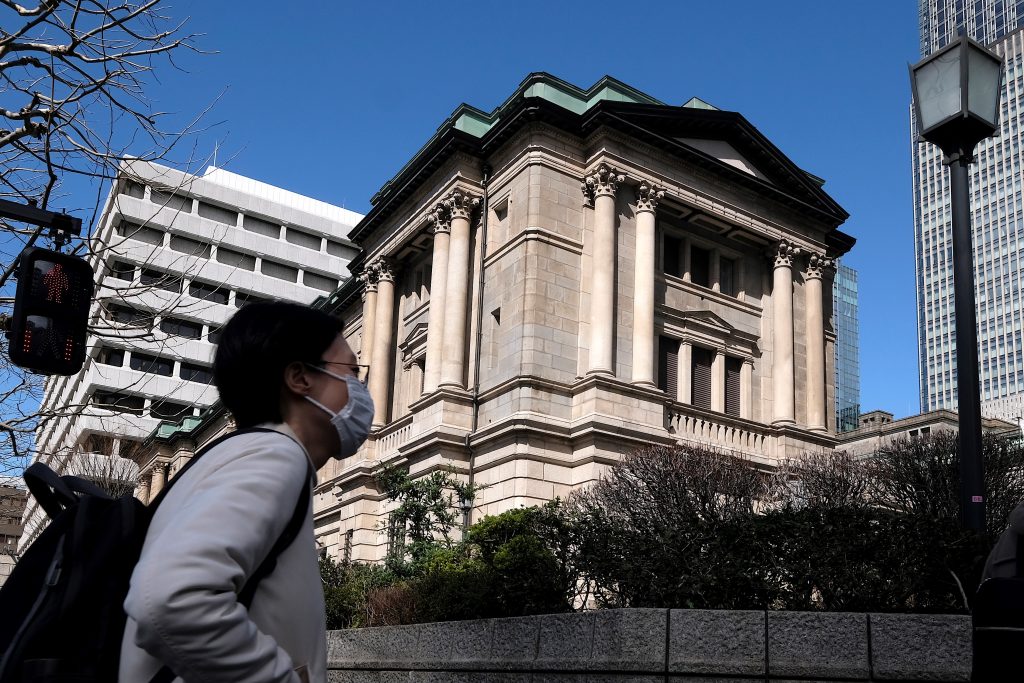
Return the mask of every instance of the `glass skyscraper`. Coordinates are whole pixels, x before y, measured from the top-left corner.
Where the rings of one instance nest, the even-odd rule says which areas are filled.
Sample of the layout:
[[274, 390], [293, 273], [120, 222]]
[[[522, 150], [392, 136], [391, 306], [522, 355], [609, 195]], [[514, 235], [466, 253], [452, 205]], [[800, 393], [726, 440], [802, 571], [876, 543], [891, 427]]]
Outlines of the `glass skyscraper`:
[[[1024, 365], [1022, 335], [1022, 266], [1024, 262], [1024, 195], [1021, 184], [1024, 161], [1021, 150], [1024, 134], [1024, 13], [1024, 0], [919, 0], [922, 57], [936, 51], [958, 36], [960, 29], [1006, 58], [999, 133], [977, 145], [975, 162], [971, 167], [971, 217], [973, 229], [982, 410], [984, 415], [1014, 420], [1024, 411]], [[916, 122], [912, 120], [912, 141], [919, 371], [921, 412], [955, 407], [957, 401], [951, 231], [948, 171], [936, 146], [925, 143], [918, 144]]]
[[855, 270], [839, 263], [835, 276], [833, 290], [833, 310], [836, 336], [835, 349], [835, 388], [836, 432], [844, 432], [856, 429], [859, 423], [860, 403], [859, 342], [857, 275]]

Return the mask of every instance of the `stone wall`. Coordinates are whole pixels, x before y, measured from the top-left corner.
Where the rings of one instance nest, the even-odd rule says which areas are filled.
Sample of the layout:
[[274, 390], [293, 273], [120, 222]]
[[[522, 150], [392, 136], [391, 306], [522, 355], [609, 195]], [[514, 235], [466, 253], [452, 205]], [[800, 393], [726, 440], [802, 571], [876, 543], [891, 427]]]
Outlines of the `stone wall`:
[[971, 628], [968, 616], [885, 614], [634, 609], [337, 631], [328, 634], [329, 679], [334, 683], [441, 682], [506, 683], [591, 682], [612, 683], [784, 681], [969, 681], [971, 660]]

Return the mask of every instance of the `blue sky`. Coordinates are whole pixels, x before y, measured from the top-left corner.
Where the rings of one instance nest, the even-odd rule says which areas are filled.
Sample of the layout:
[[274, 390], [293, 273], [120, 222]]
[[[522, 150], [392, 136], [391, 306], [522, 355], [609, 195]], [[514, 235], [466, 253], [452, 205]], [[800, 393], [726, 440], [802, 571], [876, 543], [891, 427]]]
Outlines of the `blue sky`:
[[[200, 47], [217, 53], [179, 59], [183, 72], [161, 71], [150, 93], [156, 107], [183, 120], [212, 104], [203, 132], [177, 154], [179, 162], [193, 157], [193, 171], [218, 148], [218, 162], [229, 170], [366, 213], [371, 195], [414, 154], [461, 101], [489, 111], [502, 102], [530, 71], [545, 71], [585, 88], [607, 73], [671, 105], [697, 96], [720, 108], [741, 112], [800, 167], [826, 179], [825, 189], [852, 215], [843, 228], [859, 240], [846, 262], [860, 272], [862, 408], [888, 410], [900, 416], [918, 412], [912, 210], [907, 64], [918, 60], [917, 3], [913, 0], [866, 0], [858, 3], [815, 0], [632, 3], [591, 0], [587, 2], [363, 2], [323, 0], [291, 5], [261, 0], [242, 2], [168, 0], [167, 15], [186, 17]], [[72, 206], [90, 207], [94, 194], [66, 198]]]

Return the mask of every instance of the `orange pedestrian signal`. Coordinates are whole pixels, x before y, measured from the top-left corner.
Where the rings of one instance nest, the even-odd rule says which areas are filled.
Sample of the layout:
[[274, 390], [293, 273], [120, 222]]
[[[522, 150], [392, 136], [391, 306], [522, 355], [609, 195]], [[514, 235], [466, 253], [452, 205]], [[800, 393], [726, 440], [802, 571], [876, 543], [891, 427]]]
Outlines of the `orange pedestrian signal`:
[[93, 270], [85, 260], [79, 257], [39, 248], [29, 248], [22, 253], [18, 273], [18, 283], [9, 336], [9, 354], [12, 362], [19, 366], [45, 374], [70, 375], [77, 373], [84, 363], [88, 317], [93, 291]]

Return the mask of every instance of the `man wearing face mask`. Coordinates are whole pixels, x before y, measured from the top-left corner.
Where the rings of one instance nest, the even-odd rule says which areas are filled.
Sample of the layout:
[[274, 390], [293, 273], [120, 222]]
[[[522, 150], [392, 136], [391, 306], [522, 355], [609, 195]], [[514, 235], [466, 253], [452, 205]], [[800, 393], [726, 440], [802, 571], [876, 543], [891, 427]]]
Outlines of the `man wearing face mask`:
[[[374, 405], [361, 379], [365, 372], [341, 334], [341, 322], [321, 311], [290, 303], [255, 303], [242, 308], [223, 328], [214, 363], [214, 378], [221, 400], [237, 422], [239, 433], [214, 444], [171, 484], [154, 514], [124, 607], [129, 618], [122, 643], [120, 681], [183, 681], [269, 683], [325, 682], [327, 678], [324, 602], [313, 532], [312, 505], [297, 510], [315, 482], [315, 472], [330, 459], [352, 456], [369, 435]], [[288, 528], [298, 529], [295, 539], [279, 552], [268, 574], [266, 561]]]

